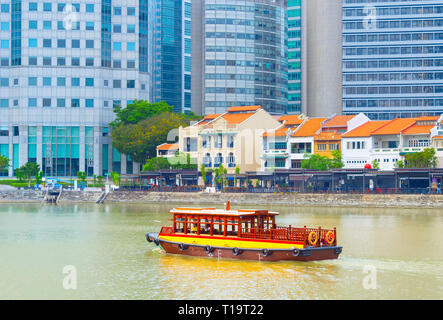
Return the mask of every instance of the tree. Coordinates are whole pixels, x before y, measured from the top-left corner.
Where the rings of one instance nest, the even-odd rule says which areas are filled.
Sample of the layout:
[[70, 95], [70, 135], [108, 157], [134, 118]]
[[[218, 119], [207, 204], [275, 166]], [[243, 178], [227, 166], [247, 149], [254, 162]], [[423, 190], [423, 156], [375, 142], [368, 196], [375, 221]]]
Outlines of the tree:
[[220, 166], [214, 169], [215, 179], [215, 181], [217, 184], [222, 186], [224, 184], [224, 180], [223, 175], [227, 173], [227, 170], [221, 163]]
[[116, 172], [112, 171], [110, 174], [111, 179], [116, 186], [119, 185], [119, 174]]
[[131, 156], [132, 160], [136, 162], [143, 162], [147, 159], [152, 158], [156, 156], [156, 146], [168, 140], [168, 132], [181, 126], [185, 126], [189, 125], [189, 122], [194, 119], [195, 115], [187, 115], [179, 113], [163, 112], [163, 113], [147, 118], [135, 124], [126, 124], [122, 123], [112, 129], [111, 135], [113, 142], [113, 146], [121, 153]]
[[334, 169], [339, 169], [344, 167], [344, 164], [342, 160], [342, 155], [340, 150], [334, 150], [336, 151], [332, 151], [333, 158], [331, 159], [330, 160], [329, 168]]
[[77, 171], [77, 176], [80, 181], [85, 182], [86, 180], [86, 173], [84, 172], [79, 171], [78, 173]]
[[330, 159], [327, 157], [316, 154], [312, 154], [312, 155], [305, 154], [304, 157], [305, 158], [301, 163], [301, 168], [308, 169], [323, 171], [327, 171], [329, 168], [330, 163]]
[[25, 178], [28, 182], [28, 187], [30, 187], [32, 177], [34, 177], [38, 176], [40, 172], [40, 168], [39, 164], [32, 162], [27, 162], [26, 164], [19, 168], [18, 169], [18, 170], [23, 178]]
[[236, 188], [237, 186], [237, 175], [240, 174], [240, 169], [237, 165], [235, 168], [235, 179], [234, 184]]
[[163, 101], [154, 103], [150, 103], [145, 100], [135, 100], [125, 108], [123, 108], [119, 105], [114, 107], [114, 112], [116, 115], [116, 119], [110, 123], [111, 127], [115, 128], [122, 124], [125, 125], [132, 124], [136, 124], [141, 121], [159, 114], [166, 112], [172, 112], [174, 108]]
[[168, 169], [172, 166], [171, 165], [167, 159], [163, 157], [154, 157], [154, 158], [146, 160], [146, 163], [143, 165], [142, 170], [145, 171], [151, 171], [153, 172], [158, 171], [162, 169]]
[[6, 156], [0, 155], [0, 171], [6, 171], [8, 168], [9, 164], [9, 160]]
[[374, 159], [371, 164], [372, 164], [372, 168], [375, 169], [380, 169], [380, 167], [379, 162], [375, 159]]
[[404, 168], [405, 166], [405, 165], [404, 161], [400, 160], [397, 160], [394, 165], [395, 168]]
[[203, 163], [200, 168], [200, 169], [202, 180], [204, 184], [204, 186], [206, 186], [207, 180], [206, 171], [206, 169]]
[[411, 168], [435, 168], [437, 164], [437, 161], [436, 152], [434, 148], [427, 148], [420, 152], [410, 153], [405, 155], [405, 157], [406, 167]]

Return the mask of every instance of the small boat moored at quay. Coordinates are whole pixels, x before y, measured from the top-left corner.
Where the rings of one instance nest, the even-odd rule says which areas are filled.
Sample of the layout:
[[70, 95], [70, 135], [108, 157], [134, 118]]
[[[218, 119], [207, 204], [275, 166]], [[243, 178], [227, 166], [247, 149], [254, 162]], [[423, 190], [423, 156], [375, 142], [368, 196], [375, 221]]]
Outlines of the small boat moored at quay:
[[175, 208], [170, 211], [172, 215], [172, 227], [162, 227], [159, 233], [150, 232], [145, 235], [148, 242], [153, 242], [167, 253], [195, 256], [249, 260], [272, 261], [286, 260], [307, 261], [337, 259], [343, 248], [337, 245], [337, 233], [336, 228], [331, 229], [315, 228], [284, 226], [276, 226], [276, 220], [277, 212], [259, 209], [245, 209], [231, 210], [229, 201], [225, 209], [207, 208]]

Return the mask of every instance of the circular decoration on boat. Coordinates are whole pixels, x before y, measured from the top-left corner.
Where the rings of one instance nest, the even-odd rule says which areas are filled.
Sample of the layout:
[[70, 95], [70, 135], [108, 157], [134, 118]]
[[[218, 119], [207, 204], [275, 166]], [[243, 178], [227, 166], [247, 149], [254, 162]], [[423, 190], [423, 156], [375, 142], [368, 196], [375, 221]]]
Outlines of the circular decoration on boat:
[[152, 240], [149, 235], [150, 234], [146, 234], [145, 236], [148, 242], [152, 242]]
[[292, 251], [292, 255], [295, 256], [299, 256], [300, 251], [296, 249], [293, 249]]
[[334, 232], [332, 231], [328, 231], [326, 234], [325, 239], [328, 244], [331, 245], [334, 243], [335, 237]]
[[154, 239], [155, 246], [156, 244], [158, 246], [160, 242], [159, 241], [158, 239]]
[[263, 249], [262, 251], [262, 255], [265, 257], [269, 256], [271, 252], [269, 249]]
[[204, 247], [204, 251], [208, 254], [212, 253], [213, 249], [211, 246], [208, 245]]
[[239, 248], [233, 248], [232, 251], [233, 255], [236, 256], [237, 256], [241, 253]]
[[178, 245], [178, 249], [181, 251], [185, 250], [186, 248], [185, 244], [183, 243], [179, 243]]
[[308, 240], [309, 244], [313, 246], [316, 245], [316, 244], [318, 240], [318, 236], [316, 232], [315, 231], [311, 231], [308, 236]]

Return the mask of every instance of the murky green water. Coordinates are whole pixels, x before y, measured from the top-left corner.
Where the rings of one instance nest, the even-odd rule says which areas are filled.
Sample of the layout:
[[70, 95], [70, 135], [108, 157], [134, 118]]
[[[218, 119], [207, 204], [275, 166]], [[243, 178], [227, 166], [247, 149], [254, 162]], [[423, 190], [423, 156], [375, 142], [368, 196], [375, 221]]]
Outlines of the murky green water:
[[[86, 204], [57, 206], [34, 204], [19, 205], [0, 204], [0, 299], [443, 299], [443, 209], [316, 208], [268, 207], [281, 213], [278, 221], [280, 225], [337, 227], [339, 242], [344, 248], [339, 260], [312, 262], [262, 262], [223, 260], [167, 255], [145, 240], [144, 235], [146, 231], [158, 231], [162, 225], [169, 225], [169, 205], [108, 204], [104, 205]], [[72, 270], [76, 271], [77, 289], [64, 290], [63, 283], [74, 278]], [[67, 273], [63, 273], [64, 266], [74, 266]]]

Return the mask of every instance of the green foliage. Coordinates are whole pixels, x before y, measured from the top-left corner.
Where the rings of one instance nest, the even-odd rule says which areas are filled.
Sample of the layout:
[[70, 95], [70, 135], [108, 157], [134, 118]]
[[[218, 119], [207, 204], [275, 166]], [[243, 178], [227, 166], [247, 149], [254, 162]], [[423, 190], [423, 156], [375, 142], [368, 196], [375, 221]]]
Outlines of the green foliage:
[[305, 158], [301, 163], [301, 168], [308, 169], [323, 171], [327, 171], [329, 169], [330, 159], [327, 157], [316, 154], [309, 155], [305, 154]]
[[80, 181], [85, 182], [86, 180], [86, 173], [84, 172], [79, 171], [78, 173], [77, 171], [77, 176]]
[[116, 115], [116, 119], [110, 123], [111, 127], [115, 128], [121, 125], [137, 124], [139, 122], [146, 119], [165, 112], [169, 112], [169, 113], [173, 111], [173, 107], [168, 105], [167, 103], [163, 101], [154, 103], [150, 103], [145, 100], [135, 100], [125, 108], [121, 108], [121, 105], [114, 107], [114, 112]]
[[436, 152], [434, 148], [427, 148], [420, 152], [410, 153], [405, 155], [406, 167], [411, 168], [435, 168], [437, 164], [437, 161]]
[[171, 166], [169, 162], [166, 158], [162, 157], [155, 157], [151, 159], [148, 159], [142, 168], [142, 171], [158, 171], [162, 169], [169, 169]]
[[333, 158], [331, 159], [330, 160], [329, 168], [334, 169], [339, 169], [344, 167], [344, 164], [342, 160], [342, 155], [340, 150], [334, 150], [336, 151], [332, 151]]
[[207, 175], [205, 166], [202, 164], [200, 168], [201, 175], [204, 185], [206, 185], [207, 181]]
[[327, 157], [316, 154], [311, 155], [305, 154], [305, 158], [301, 163], [301, 167], [305, 169], [309, 169], [313, 170], [324, 171], [331, 169], [343, 168], [344, 164], [342, 161], [342, 156], [340, 150], [336, 150], [332, 152], [333, 157], [332, 159]]
[[404, 168], [405, 166], [405, 165], [404, 161], [400, 160], [397, 160], [394, 165], [395, 168]]
[[9, 164], [9, 160], [6, 156], [0, 155], [0, 171], [6, 171], [8, 168]]
[[162, 157], [156, 157], [146, 160], [146, 162], [143, 166], [142, 171], [158, 171], [162, 169], [188, 169], [197, 170], [197, 165], [195, 159], [191, 159], [189, 154], [180, 153], [173, 157], [168, 158]]
[[371, 164], [372, 164], [372, 168], [375, 169], [379, 169], [380, 167], [380, 166], [379, 162], [375, 159], [374, 159]]
[[32, 162], [27, 162], [26, 164], [17, 169], [16, 170], [16, 174], [19, 179], [20, 183], [21, 182], [25, 179], [26, 179], [28, 183], [28, 187], [32, 186], [31, 185], [31, 181], [32, 177], [34, 177], [38, 176], [40, 172], [40, 168], [39, 164]]
[[45, 174], [41, 171], [35, 176], [36, 182], [36, 184], [42, 184], [42, 179], [44, 175]]
[[195, 120], [195, 115], [187, 115], [179, 113], [163, 112], [163, 113], [147, 118], [135, 124], [121, 124], [117, 126], [112, 130], [111, 135], [113, 142], [113, 146], [121, 153], [130, 155], [133, 161], [139, 162], [143, 162], [147, 159], [152, 158], [156, 156], [156, 146], [168, 140], [168, 132], [181, 126], [187, 126], [191, 120]]
[[112, 172], [111, 171], [110, 176], [115, 186], [116, 184], [116, 186], [119, 185], [119, 174], [116, 172]]
[[223, 175], [227, 173], [227, 169], [221, 164], [220, 166], [214, 169], [215, 179], [216, 183], [220, 185], [221, 184], [222, 184], [224, 180]]

